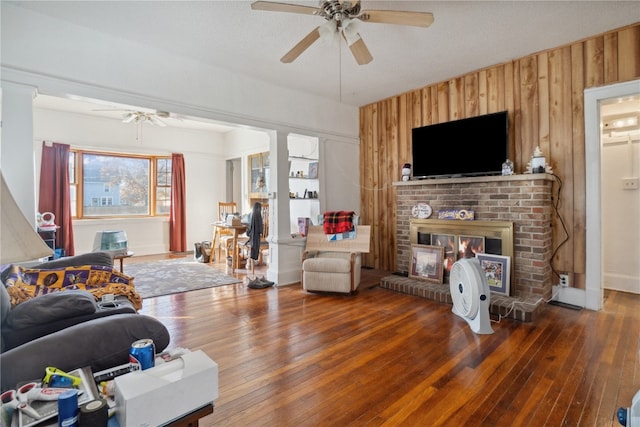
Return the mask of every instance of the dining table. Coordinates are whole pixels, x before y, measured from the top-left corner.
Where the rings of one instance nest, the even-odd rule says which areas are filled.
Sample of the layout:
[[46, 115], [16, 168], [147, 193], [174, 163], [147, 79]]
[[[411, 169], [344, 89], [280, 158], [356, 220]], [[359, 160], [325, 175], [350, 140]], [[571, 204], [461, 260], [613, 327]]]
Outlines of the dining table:
[[238, 257], [237, 250], [238, 236], [246, 231], [248, 227], [248, 224], [242, 223], [234, 225], [222, 221], [213, 223], [214, 228], [214, 232], [212, 244], [212, 252], [209, 261], [211, 263], [213, 262], [214, 258], [213, 254], [214, 250], [220, 242], [221, 237], [223, 230], [230, 232], [232, 236], [233, 242], [231, 255], [232, 259], [231, 266], [231, 271], [233, 274], [238, 267]]

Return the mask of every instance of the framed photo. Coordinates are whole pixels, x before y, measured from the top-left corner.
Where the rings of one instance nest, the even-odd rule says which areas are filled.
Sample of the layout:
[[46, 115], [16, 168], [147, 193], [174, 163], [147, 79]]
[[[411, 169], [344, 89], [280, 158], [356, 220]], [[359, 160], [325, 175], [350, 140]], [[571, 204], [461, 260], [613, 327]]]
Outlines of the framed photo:
[[318, 177], [318, 162], [311, 162], [310, 164], [309, 162], [308, 178], [313, 179], [317, 179]]
[[444, 247], [444, 256], [443, 263], [444, 277], [446, 283], [451, 271], [451, 269], [456, 260], [456, 236], [451, 234], [432, 234], [431, 237], [431, 242], [430, 242], [432, 246], [440, 246]]
[[468, 258], [472, 258], [476, 256], [476, 254], [483, 253], [485, 252], [485, 238], [481, 236], [471, 236], [459, 235], [458, 238], [458, 259]]
[[495, 293], [509, 296], [510, 288], [510, 257], [506, 256], [480, 253], [476, 255], [482, 268], [485, 273], [490, 290]]
[[409, 273], [409, 277], [436, 283], [442, 283], [443, 275], [443, 269], [444, 247], [427, 245], [417, 245], [415, 244], [411, 246], [411, 265]]

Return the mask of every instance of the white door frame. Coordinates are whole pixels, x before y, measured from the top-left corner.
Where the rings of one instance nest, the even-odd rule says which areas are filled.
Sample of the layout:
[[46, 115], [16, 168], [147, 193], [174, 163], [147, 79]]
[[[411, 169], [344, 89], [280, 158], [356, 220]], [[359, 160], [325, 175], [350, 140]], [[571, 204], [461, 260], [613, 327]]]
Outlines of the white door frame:
[[603, 301], [602, 252], [602, 235], [601, 231], [602, 217], [601, 194], [601, 156], [600, 101], [608, 99], [636, 94], [640, 92], [640, 80], [636, 80], [602, 87], [592, 88], [584, 90], [585, 138], [586, 205], [586, 308], [594, 310], [601, 310]]

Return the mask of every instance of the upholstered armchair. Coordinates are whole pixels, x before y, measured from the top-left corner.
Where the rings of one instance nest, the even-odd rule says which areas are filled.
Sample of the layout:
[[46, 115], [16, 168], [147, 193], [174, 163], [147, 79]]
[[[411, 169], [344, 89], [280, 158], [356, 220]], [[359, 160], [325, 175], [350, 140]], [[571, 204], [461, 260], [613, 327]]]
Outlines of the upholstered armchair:
[[305, 290], [311, 292], [352, 293], [356, 291], [360, 283], [362, 262], [362, 253], [368, 253], [370, 244], [370, 226], [356, 226], [356, 237], [352, 239], [329, 241], [323, 230], [323, 226], [310, 226], [307, 236], [306, 248], [303, 254], [302, 273], [302, 283]]

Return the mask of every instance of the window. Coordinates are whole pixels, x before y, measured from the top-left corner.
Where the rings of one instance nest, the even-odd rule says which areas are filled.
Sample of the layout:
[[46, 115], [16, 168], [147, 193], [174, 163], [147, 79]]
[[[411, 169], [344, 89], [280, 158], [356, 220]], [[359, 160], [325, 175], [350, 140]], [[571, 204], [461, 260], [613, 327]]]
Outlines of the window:
[[110, 197], [102, 197], [100, 202], [100, 206], [113, 206], [113, 199]]
[[75, 218], [113, 217], [136, 216], [149, 216], [168, 215], [170, 211], [171, 195], [171, 157], [134, 155], [118, 153], [102, 153], [79, 150], [71, 150], [69, 161], [69, 169], [72, 204], [72, 213]]
[[159, 215], [167, 215], [170, 213], [171, 201], [171, 186], [172, 164], [172, 160], [169, 158], [164, 158], [160, 159], [157, 159], [156, 186], [156, 213]]

